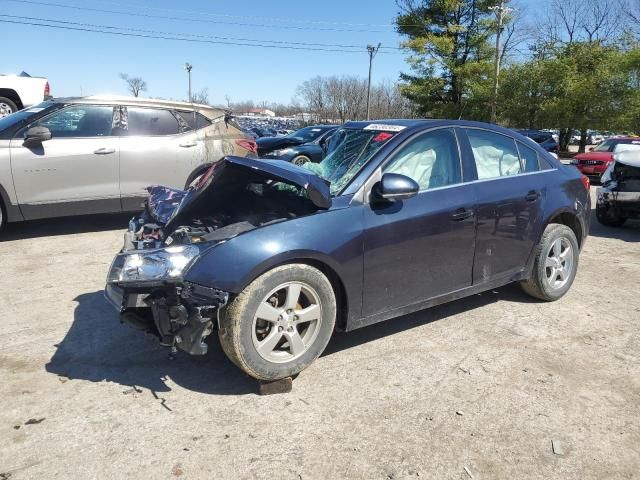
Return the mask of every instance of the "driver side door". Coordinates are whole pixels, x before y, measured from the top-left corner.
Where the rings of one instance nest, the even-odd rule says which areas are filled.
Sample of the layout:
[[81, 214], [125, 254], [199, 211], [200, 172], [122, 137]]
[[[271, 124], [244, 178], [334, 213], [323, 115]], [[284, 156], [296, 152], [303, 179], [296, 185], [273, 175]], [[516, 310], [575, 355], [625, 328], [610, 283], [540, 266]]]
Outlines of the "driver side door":
[[[71, 105], [34, 122], [18, 132], [10, 144], [11, 166], [17, 198], [25, 219], [30, 219], [90, 213], [116, 212], [121, 210], [119, 184], [119, 154], [118, 137], [111, 136], [113, 107], [101, 105]], [[36, 146], [23, 146], [25, 131], [34, 126], [47, 127], [51, 133], [51, 138]]]
[[401, 309], [470, 286], [472, 278], [476, 222], [473, 184], [464, 183], [456, 132], [453, 128], [442, 128], [421, 133], [406, 141], [383, 167], [381, 173], [390, 172], [405, 175], [419, 184], [420, 190], [415, 197], [396, 201], [377, 201], [372, 196], [364, 209], [364, 271], [363, 316], [370, 317]]

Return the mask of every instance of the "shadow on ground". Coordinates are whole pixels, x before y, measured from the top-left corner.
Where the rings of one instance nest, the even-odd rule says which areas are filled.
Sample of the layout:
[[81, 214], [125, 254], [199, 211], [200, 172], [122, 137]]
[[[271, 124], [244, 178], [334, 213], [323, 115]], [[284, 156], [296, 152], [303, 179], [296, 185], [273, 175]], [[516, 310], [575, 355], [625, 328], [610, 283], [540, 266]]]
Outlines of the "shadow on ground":
[[627, 220], [623, 226], [619, 227], [611, 227], [605, 226], [599, 223], [596, 217], [594, 208], [591, 213], [591, 222], [589, 235], [594, 237], [609, 238], [620, 240], [627, 242], [640, 242], [640, 220]]
[[131, 213], [118, 213], [114, 214], [88, 215], [82, 216], [54, 218], [22, 222], [10, 223], [4, 226], [0, 235], [0, 242], [58, 235], [64, 235], [121, 229], [125, 230], [132, 215]]
[[[74, 322], [62, 341], [57, 345], [57, 350], [45, 368], [48, 372], [73, 379], [80, 379], [95, 382], [108, 381], [131, 387], [141, 387], [156, 392], [165, 392], [171, 389], [166, 383], [167, 379], [185, 388], [198, 392], [215, 395], [241, 395], [257, 392], [257, 383], [232, 364], [221, 350], [215, 334], [210, 337], [208, 354], [201, 357], [190, 356], [180, 351], [174, 361], [168, 358], [169, 349], [159, 345], [155, 337], [147, 336], [119, 323], [117, 313], [104, 298], [102, 290], [78, 296], [75, 300], [78, 304], [74, 313]], [[529, 302], [533, 300], [526, 296], [514, 285], [495, 290], [350, 332], [334, 335], [325, 353], [330, 355], [409, 329], [487, 305], [499, 300]]]

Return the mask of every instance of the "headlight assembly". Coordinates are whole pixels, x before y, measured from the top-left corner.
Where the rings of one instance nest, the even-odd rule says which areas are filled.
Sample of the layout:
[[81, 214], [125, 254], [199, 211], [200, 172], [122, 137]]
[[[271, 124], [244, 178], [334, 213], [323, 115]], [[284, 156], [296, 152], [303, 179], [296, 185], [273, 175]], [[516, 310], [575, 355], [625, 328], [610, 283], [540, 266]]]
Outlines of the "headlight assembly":
[[184, 245], [152, 250], [141, 250], [134, 252], [121, 254], [117, 256], [112, 265], [109, 275], [108, 282], [129, 282], [174, 279], [181, 276], [187, 266], [200, 252], [197, 246], [189, 245]]

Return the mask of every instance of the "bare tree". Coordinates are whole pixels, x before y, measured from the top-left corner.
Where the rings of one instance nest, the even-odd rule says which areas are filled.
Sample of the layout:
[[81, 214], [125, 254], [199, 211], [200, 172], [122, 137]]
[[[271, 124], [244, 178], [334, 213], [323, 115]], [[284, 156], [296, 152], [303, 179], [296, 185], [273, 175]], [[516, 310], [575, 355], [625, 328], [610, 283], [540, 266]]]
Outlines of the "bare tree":
[[310, 113], [316, 114], [318, 121], [325, 118], [327, 106], [326, 83], [326, 78], [319, 76], [318, 76], [306, 81], [298, 87], [297, 94], [302, 100], [310, 111]]
[[120, 78], [126, 82], [128, 89], [134, 97], [138, 97], [141, 92], [147, 92], [147, 83], [140, 77], [131, 77], [125, 73], [120, 73]]
[[192, 93], [192, 98], [191, 102], [193, 103], [200, 104], [209, 105], [208, 89], [205, 87], [198, 92]]

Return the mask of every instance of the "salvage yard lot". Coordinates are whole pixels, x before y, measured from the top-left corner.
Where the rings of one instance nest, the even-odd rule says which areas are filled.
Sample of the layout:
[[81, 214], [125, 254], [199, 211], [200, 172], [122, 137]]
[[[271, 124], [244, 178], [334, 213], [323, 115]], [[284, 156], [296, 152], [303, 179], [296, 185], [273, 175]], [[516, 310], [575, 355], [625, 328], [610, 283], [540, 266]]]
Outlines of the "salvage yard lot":
[[207, 357], [189, 357], [181, 352], [173, 362], [155, 341], [119, 324], [116, 312], [103, 300], [102, 289], [110, 261], [121, 245], [126, 217], [90, 217], [10, 225], [0, 242], [0, 303], [2, 307], [0, 346], [0, 478], [22, 479], [119, 478], [395, 478], [637, 478], [640, 467], [640, 222], [631, 222], [620, 230], [602, 227], [594, 221], [574, 286], [559, 302], [547, 304], [531, 300], [513, 285], [333, 338], [326, 353], [294, 381], [293, 393], [263, 397], [256, 395], [256, 384], [228, 361], [212, 335]]

